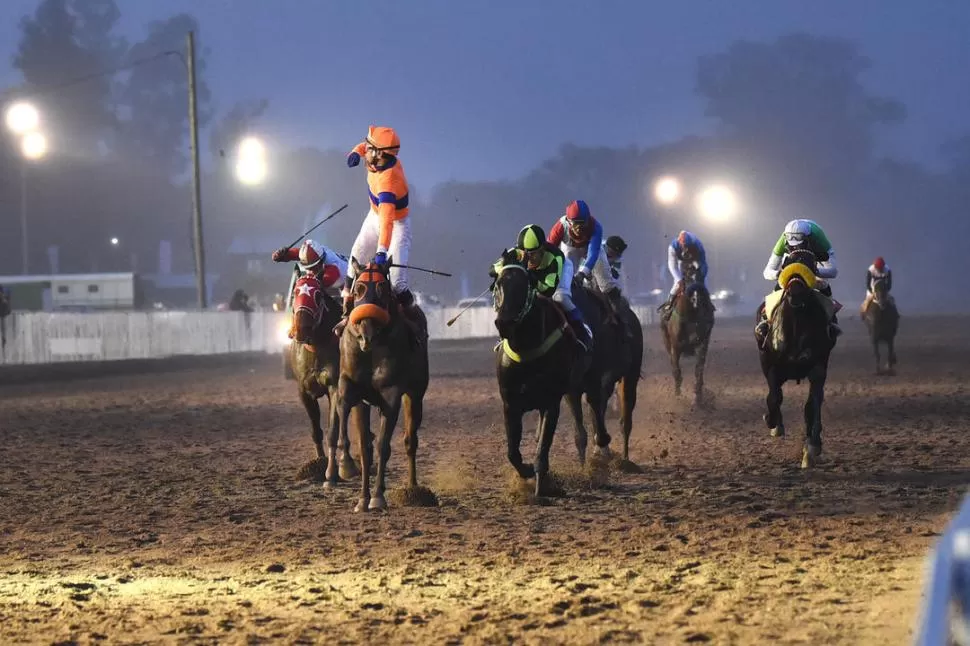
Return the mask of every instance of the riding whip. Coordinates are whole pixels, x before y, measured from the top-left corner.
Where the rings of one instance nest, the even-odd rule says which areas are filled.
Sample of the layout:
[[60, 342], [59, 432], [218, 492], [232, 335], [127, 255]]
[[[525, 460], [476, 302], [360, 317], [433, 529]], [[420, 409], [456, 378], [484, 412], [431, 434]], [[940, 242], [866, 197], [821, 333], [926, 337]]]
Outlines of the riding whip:
[[491, 291], [491, 287], [485, 289], [482, 293], [470, 302], [451, 319], [445, 324], [448, 326], [452, 326], [459, 317], [462, 314], [473, 306], [479, 301], [488, 293]]
[[410, 265], [391, 263], [389, 267], [405, 268], [407, 269], [425, 272], [434, 275], [448, 277], [452, 277], [452, 274], [435, 270], [427, 269]]
[[293, 247], [317, 228], [334, 217], [350, 205], [345, 204], [327, 217], [309, 229], [292, 243], [286, 247], [288, 249]]

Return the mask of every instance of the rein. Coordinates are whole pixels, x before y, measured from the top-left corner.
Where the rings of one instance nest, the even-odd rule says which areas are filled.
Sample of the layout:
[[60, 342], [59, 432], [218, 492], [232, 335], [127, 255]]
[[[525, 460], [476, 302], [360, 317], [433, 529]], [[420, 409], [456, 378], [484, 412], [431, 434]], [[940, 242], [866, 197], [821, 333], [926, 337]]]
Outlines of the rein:
[[[545, 337], [543, 341], [535, 348], [521, 352], [517, 352], [512, 349], [507, 339], [503, 338], [501, 346], [504, 353], [509, 359], [516, 363], [525, 363], [540, 358], [550, 351], [564, 336], [567, 324], [563, 315], [559, 312], [561, 324]], [[536, 288], [532, 286], [530, 281], [528, 288], [527, 296], [522, 307], [512, 321], [515, 325], [521, 323], [534, 306], [538, 293]], [[524, 273], [528, 279], [528, 272], [526, 268], [517, 264], [510, 264], [502, 267], [499, 271], [500, 276], [506, 269], [513, 268]], [[542, 331], [545, 331], [545, 320], [542, 319]], [[498, 311], [498, 304], [492, 306]]]

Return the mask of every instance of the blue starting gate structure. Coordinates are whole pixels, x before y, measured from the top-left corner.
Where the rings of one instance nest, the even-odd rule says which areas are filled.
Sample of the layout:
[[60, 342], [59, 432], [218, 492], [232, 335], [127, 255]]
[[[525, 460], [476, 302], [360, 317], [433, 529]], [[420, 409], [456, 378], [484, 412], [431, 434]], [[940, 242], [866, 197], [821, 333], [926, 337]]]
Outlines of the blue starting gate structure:
[[957, 514], [948, 525], [946, 531], [938, 541], [933, 553], [924, 592], [923, 605], [915, 643], [919, 646], [948, 646], [953, 643], [962, 646], [970, 646], [970, 495], [964, 497]]

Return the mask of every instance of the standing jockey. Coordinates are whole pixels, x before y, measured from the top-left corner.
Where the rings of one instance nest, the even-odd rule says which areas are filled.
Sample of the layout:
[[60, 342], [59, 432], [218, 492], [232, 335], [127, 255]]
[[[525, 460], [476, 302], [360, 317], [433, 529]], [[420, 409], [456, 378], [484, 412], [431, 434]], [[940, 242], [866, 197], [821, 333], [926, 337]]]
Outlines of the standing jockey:
[[298, 248], [290, 247], [283, 247], [275, 251], [272, 255], [273, 262], [286, 262], [297, 261], [302, 272], [310, 274], [317, 278], [325, 289], [332, 287], [347, 275], [348, 267], [347, 260], [334, 251], [310, 239], [305, 239]]
[[[401, 162], [397, 158], [400, 148], [400, 140], [392, 127], [370, 126], [367, 137], [348, 154], [347, 163], [349, 167], [356, 167], [364, 156], [367, 170], [367, 181], [371, 206], [351, 250], [351, 255], [362, 264], [369, 262], [369, 255], [375, 264], [382, 266], [393, 260], [394, 265], [390, 270], [390, 282], [401, 306], [406, 309], [414, 304], [414, 297], [409, 288], [406, 268], [398, 265], [407, 265], [411, 240], [408, 185]], [[343, 317], [334, 330], [339, 336], [346, 325], [353, 302], [351, 287], [355, 277], [352, 266], [347, 275], [343, 292]]]
[[876, 258], [872, 265], [869, 266], [866, 276], [866, 295], [864, 300], [860, 309], [860, 314], [864, 316], [874, 297], [873, 288], [874, 282], [878, 279], [885, 279], [885, 286], [887, 294], [892, 288], [892, 271], [887, 265], [882, 256]]
[[548, 235], [547, 242], [552, 245], [557, 246], [576, 269], [575, 275], [583, 281], [591, 278], [599, 291], [606, 295], [615, 312], [622, 305], [620, 290], [608, 267], [605, 255], [601, 253], [603, 244], [603, 227], [591, 214], [588, 205], [582, 200], [576, 200], [568, 205], [565, 214], [553, 226]]
[[702, 243], [697, 236], [683, 229], [668, 247], [668, 270], [673, 279], [673, 285], [669, 293], [668, 300], [658, 308], [664, 317], [670, 314], [674, 299], [682, 287], [683, 276], [682, 263], [697, 262], [701, 279], [706, 289], [706, 280], [708, 273], [708, 266], [706, 258], [706, 252]]

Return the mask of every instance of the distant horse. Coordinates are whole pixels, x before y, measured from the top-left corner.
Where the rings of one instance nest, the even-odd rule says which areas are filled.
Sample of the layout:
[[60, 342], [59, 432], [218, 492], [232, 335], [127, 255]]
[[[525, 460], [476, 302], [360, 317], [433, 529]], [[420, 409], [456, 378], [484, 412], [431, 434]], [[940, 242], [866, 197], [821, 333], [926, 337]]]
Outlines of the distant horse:
[[[803, 450], [802, 468], [813, 467], [822, 451], [822, 425], [821, 414], [829, 357], [836, 341], [828, 335], [831, 315], [813, 288], [816, 279], [817, 263], [811, 251], [799, 250], [791, 253], [785, 260], [778, 280], [783, 289], [771, 293], [763, 306], [769, 321], [769, 332], [762, 340], [755, 336], [759, 346], [760, 362], [768, 386], [766, 423], [774, 437], [785, 435], [781, 409], [783, 394], [782, 386], [786, 381], [808, 379], [810, 383], [809, 396], [804, 408], [806, 438]], [[761, 321], [761, 307], [756, 318]]]
[[696, 355], [694, 395], [696, 404], [701, 405], [703, 400], [704, 374], [710, 337], [714, 324], [714, 308], [710, 295], [701, 278], [697, 264], [693, 262], [683, 264], [683, 279], [678, 293], [675, 297], [668, 315], [662, 317], [660, 324], [663, 336], [664, 345], [670, 359], [676, 395], [680, 396], [683, 377], [680, 365], [680, 357]]
[[[575, 374], [579, 364], [584, 363], [577, 350], [574, 335], [560, 307], [549, 298], [539, 295], [536, 285], [525, 266], [507, 257], [496, 278], [493, 290], [493, 300], [496, 313], [495, 326], [502, 340], [496, 360], [496, 372], [503, 408], [508, 460], [523, 479], [535, 478], [535, 492], [538, 497], [547, 491], [549, 453], [558, 421], [561, 401], [573, 384], [579, 381]], [[533, 465], [524, 464], [520, 450], [523, 414], [532, 410], [538, 410], [537, 448]]]
[[605, 425], [606, 409], [610, 398], [618, 386], [624, 460], [629, 461], [629, 439], [632, 429], [632, 418], [637, 399], [637, 388], [641, 375], [643, 352], [642, 327], [638, 317], [625, 303], [616, 308], [615, 315], [606, 297], [596, 290], [587, 288], [578, 279], [572, 286], [573, 299], [593, 332], [592, 357], [579, 382], [573, 384], [566, 396], [566, 400], [574, 419], [575, 439], [580, 462], [585, 463], [587, 443], [587, 433], [584, 423], [581, 399], [584, 394], [592, 414], [596, 437], [596, 454], [608, 458], [610, 438]]
[[[863, 317], [868, 329], [876, 363], [876, 374], [894, 374], [894, 367], [897, 361], [894, 346], [894, 340], [898, 330], [899, 314], [893, 299], [889, 296], [885, 278], [877, 278], [872, 283], [873, 299]], [[886, 343], [888, 351], [888, 360], [886, 370], [882, 369], [880, 349], [880, 343]]]
[[[393, 432], [403, 407], [408, 471], [407, 493], [419, 492], [416, 471], [417, 433], [423, 418], [423, 401], [429, 382], [426, 317], [420, 307], [413, 305], [405, 310], [400, 307], [389, 280], [389, 265], [369, 264], [363, 267], [352, 257], [352, 263], [356, 277], [352, 286], [354, 305], [340, 341], [339, 414], [341, 433], [346, 433], [350, 412], [357, 409], [362, 459], [361, 495], [354, 511], [386, 510], [385, 479]], [[370, 489], [370, 467], [372, 456], [369, 425], [370, 406], [378, 407], [381, 423], [377, 444], [377, 483], [372, 497]], [[330, 456], [336, 452], [336, 437], [330, 436]]]
[[[325, 291], [321, 283], [311, 275], [305, 275], [297, 280], [294, 285], [292, 324], [290, 334], [294, 341], [288, 349], [298, 388], [298, 393], [310, 419], [312, 437], [318, 459], [326, 459], [323, 443], [323, 431], [321, 427], [321, 410], [317, 399], [326, 396], [328, 404], [328, 432], [336, 434], [338, 426], [337, 390], [339, 379], [339, 341], [332, 332], [341, 315], [340, 305]], [[340, 436], [340, 449], [339, 474], [341, 479], [348, 480], [360, 474], [350, 455], [351, 444], [346, 430]], [[338, 463], [332, 459], [327, 465], [325, 486], [336, 484]]]

